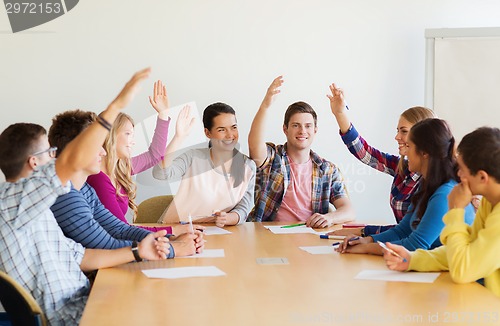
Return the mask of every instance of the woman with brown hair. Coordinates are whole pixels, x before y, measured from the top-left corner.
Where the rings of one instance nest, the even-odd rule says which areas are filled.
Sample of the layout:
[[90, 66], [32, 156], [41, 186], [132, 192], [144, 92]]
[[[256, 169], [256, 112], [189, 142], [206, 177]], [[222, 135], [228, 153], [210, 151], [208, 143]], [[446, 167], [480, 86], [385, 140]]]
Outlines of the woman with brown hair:
[[[333, 84], [330, 87], [332, 95], [328, 95], [330, 102], [331, 110], [335, 117], [339, 126], [342, 139], [350, 151], [357, 159], [371, 167], [392, 176], [393, 180], [391, 187], [390, 198], [390, 205], [392, 209], [397, 223], [401, 221], [407, 212], [411, 202], [411, 198], [418, 188], [421, 178], [421, 174], [408, 170], [408, 162], [406, 157], [407, 151], [407, 146], [406, 146], [408, 134], [413, 125], [425, 119], [436, 117], [433, 111], [424, 107], [413, 107], [406, 110], [402, 113], [399, 119], [395, 139], [398, 144], [399, 155], [394, 155], [382, 152], [371, 146], [367, 142], [358, 132], [348, 118], [343, 97], [343, 92]], [[394, 226], [368, 225], [362, 228], [338, 230], [330, 233], [336, 235], [343, 235], [352, 234], [364, 236], [376, 234], [384, 231]]]

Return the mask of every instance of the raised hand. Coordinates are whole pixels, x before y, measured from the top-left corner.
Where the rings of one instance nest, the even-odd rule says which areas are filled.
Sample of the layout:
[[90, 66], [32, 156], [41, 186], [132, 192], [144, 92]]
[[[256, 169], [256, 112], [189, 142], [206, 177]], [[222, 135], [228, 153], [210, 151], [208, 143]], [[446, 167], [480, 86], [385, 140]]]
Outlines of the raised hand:
[[154, 109], [157, 111], [161, 119], [168, 119], [168, 112], [170, 107], [166, 87], [160, 79], [154, 83], [153, 97], [149, 96], [149, 100]]
[[176, 130], [175, 135], [179, 137], [183, 138], [187, 137], [190, 133], [196, 119], [194, 119], [196, 118], [191, 116], [191, 108], [189, 105], [185, 105], [179, 113], [176, 123]]
[[329, 98], [331, 110], [334, 115], [336, 115], [344, 112], [345, 108], [344, 97], [343, 90], [339, 88], [334, 84], [336, 83], [332, 83], [329, 87], [331, 92], [331, 96], [330, 94], [325, 95]]
[[268, 88], [265, 96], [262, 102], [261, 107], [262, 108], [266, 108], [270, 107], [276, 95], [280, 93], [279, 87], [281, 87], [284, 81], [283, 76], [279, 76], [277, 77], [276, 77]]
[[130, 80], [126, 84], [118, 95], [112, 102], [109, 107], [114, 109], [121, 110], [127, 106], [133, 99], [140, 88], [139, 86], [141, 82], [149, 77], [151, 70], [150, 68], [146, 68], [134, 74]]

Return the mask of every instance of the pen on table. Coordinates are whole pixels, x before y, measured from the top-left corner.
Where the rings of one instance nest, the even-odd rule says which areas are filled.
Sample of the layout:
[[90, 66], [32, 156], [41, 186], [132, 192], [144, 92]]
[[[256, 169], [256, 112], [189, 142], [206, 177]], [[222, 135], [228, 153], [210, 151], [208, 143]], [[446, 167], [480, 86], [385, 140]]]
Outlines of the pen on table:
[[402, 262], [407, 262], [407, 259], [403, 257], [397, 253], [393, 250], [389, 248], [383, 243], [381, 241], [377, 241], [377, 242], [382, 248], [386, 250], [393, 255], [402, 259], [404, 261]]
[[333, 245], [331, 246], [336, 246], [341, 244], [341, 242], [336, 242], [331, 244]]
[[288, 225], [282, 226], [280, 227], [282, 228], [288, 228], [302, 226], [307, 224], [305, 223], [297, 223], [295, 224]]
[[345, 236], [336, 235], [332, 235], [324, 234], [325, 235], [320, 235], [320, 238], [323, 239], [342, 240], [345, 239]]

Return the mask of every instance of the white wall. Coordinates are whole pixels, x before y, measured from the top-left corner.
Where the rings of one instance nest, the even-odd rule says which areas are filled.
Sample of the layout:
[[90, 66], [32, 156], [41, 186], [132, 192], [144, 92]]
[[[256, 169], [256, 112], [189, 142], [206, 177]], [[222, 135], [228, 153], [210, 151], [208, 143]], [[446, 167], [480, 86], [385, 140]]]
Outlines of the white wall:
[[277, 142], [284, 140], [280, 127], [284, 110], [292, 101], [305, 100], [314, 106], [319, 114], [319, 132], [313, 148], [321, 155], [335, 162], [343, 168], [360, 221], [393, 221], [388, 202], [391, 178], [365, 167], [351, 158], [340, 139], [325, 96], [328, 84], [335, 81], [345, 89], [352, 119], [370, 142], [383, 150], [397, 152], [393, 137], [399, 113], [408, 107], [424, 103], [425, 28], [497, 26], [500, 1], [426, 0], [412, 1], [390, 0], [308, 0], [239, 1], [205, 0], [164, 1], [82, 0], [72, 11], [58, 19], [25, 32], [12, 35], [5, 11], [0, 9], [0, 90], [1, 130], [13, 122], [30, 121], [49, 126], [51, 117], [58, 112], [74, 108], [102, 110], [133, 72], [145, 66], [153, 67], [153, 75], [128, 111], [139, 121], [153, 112], [146, 101], [154, 80], [160, 78], [167, 83], [172, 105], [195, 100], [201, 110], [213, 101], [226, 101], [236, 109], [241, 131], [243, 149], [247, 147], [245, 139], [253, 116], [269, 83], [279, 74], [284, 74], [286, 83], [275, 105], [267, 138]]

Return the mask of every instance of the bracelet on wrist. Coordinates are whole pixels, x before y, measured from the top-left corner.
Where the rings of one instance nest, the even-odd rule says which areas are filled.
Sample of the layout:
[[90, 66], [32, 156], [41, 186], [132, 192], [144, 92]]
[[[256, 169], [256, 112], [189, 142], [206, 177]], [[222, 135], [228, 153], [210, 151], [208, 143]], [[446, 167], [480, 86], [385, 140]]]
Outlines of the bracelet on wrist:
[[109, 131], [111, 130], [112, 124], [107, 121], [107, 120], [102, 117], [102, 113], [98, 115], [96, 121], [102, 126]]
[[131, 249], [133, 254], [136, 261], [136, 262], [140, 262], [144, 260], [140, 257], [139, 252], [138, 245], [137, 241], [133, 241]]

